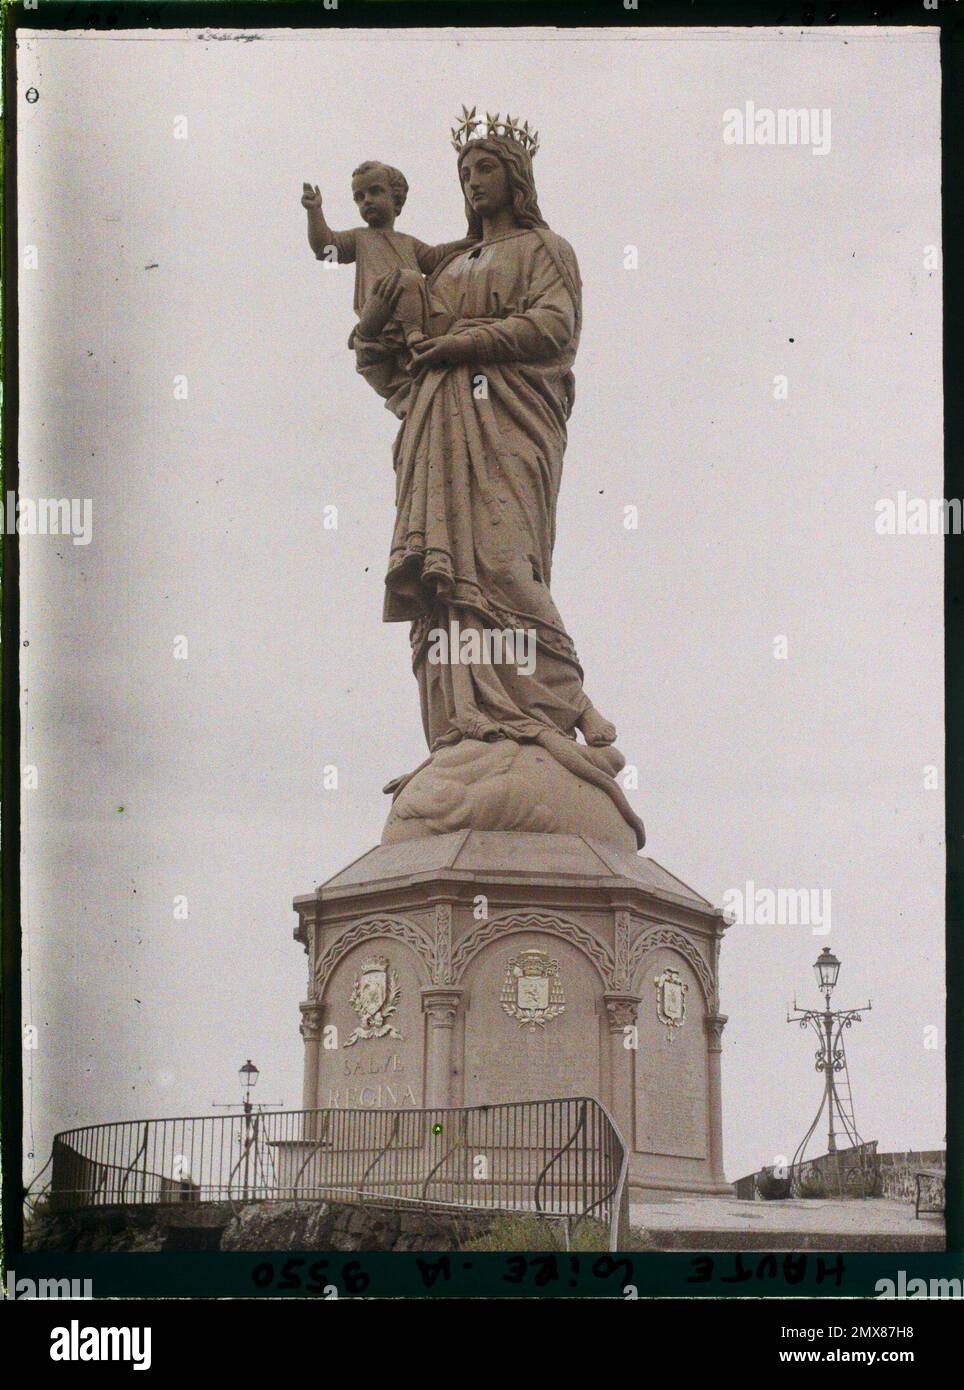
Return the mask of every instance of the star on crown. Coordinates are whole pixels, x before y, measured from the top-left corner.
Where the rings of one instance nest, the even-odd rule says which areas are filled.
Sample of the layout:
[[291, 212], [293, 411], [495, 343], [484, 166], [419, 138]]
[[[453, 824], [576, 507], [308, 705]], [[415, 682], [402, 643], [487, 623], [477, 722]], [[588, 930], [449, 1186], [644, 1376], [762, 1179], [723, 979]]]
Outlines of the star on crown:
[[[522, 145], [531, 157], [535, 156], [539, 148], [538, 131], [530, 130], [528, 120], [520, 125], [518, 118], [512, 118], [507, 112], [505, 120], [501, 120], [498, 112], [493, 116], [487, 112], [484, 121], [476, 115], [476, 106], [469, 109], [463, 104], [461, 118], [451, 130], [453, 148], [459, 153], [469, 141], [478, 138], [504, 138], [514, 140]], [[483, 125], [485, 130], [480, 134], [476, 134]]]

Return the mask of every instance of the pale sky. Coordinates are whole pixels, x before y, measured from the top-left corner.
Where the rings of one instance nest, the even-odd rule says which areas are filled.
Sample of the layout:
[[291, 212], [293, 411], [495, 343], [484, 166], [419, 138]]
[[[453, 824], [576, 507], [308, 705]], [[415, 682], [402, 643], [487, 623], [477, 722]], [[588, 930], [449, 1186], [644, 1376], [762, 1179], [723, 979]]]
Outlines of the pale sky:
[[[942, 495], [941, 282], [926, 248], [940, 246], [939, 67], [936, 31], [721, 31], [296, 34], [238, 42], [169, 34], [20, 36], [18, 102], [20, 253], [35, 245], [37, 267], [21, 269], [21, 495], [92, 499], [93, 542], [22, 537], [23, 758], [39, 779], [23, 796], [25, 1021], [40, 1028], [24, 1096], [30, 1172], [46, 1159], [55, 1130], [112, 1119], [199, 1113], [238, 1097], [236, 1070], [249, 1055], [262, 1070], [257, 1099], [300, 1107], [305, 964], [289, 903], [377, 843], [389, 804], [380, 787], [425, 756], [405, 626], [381, 624], [383, 581], [393, 518], [392, 418], [352, 367], [352, 269], [323, 269], [307, 249], [301, 182], [319, 183], [332, 226], [351, 226], [350, 170], [370, 157], [400, 166], [412, 189], [398, 227], [433, 243], [465, 233], [450, 127], [463, 102], [528, 118], [542, 133], [535, 169], [543, 215], [575, 248], [584, 281], [585, 321], [559, 512], [552, 590], [587, 671], [587, 687], [640, 776], [631, 798], [648, 826], [647, 853], [716, 903], [745, 884], [831, 891], [831, 933], [800, 926], [733, 926], [721, 954], [725, 1160], [730, 1179], [794, 1150], [820, 1098], [811, 1037], [784, 1022], [791, 999], [819, 1005], [810, 965], [827, 943], [844, 959], [835, 1003], [874, 1007], [849, 1041], [858, 1128], [883, 1149], [940, 1146], [944, 1135], [942, 536], [878, 536], [876, 501]], [[830, 109], [831, 150], [725, 145], [723, 112], [746, 105]], [[338, 531], [321, 527], [327, 505], [339, 507]], [[339, 767], [338, 791], [321, 787], [328, 764]]]

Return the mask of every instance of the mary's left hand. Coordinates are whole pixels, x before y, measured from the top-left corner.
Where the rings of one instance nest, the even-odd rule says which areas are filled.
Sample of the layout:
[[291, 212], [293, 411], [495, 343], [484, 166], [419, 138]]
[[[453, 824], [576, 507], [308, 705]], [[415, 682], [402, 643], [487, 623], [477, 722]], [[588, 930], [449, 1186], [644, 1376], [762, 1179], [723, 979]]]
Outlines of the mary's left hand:
[[433, 339], [427, 339], [412, 347], [412, 372], [419, 373], [431, 367], [449, 366], [471, 361], [474, 354], [474, 346], [471, 338], [464, 334], [446, 334]]

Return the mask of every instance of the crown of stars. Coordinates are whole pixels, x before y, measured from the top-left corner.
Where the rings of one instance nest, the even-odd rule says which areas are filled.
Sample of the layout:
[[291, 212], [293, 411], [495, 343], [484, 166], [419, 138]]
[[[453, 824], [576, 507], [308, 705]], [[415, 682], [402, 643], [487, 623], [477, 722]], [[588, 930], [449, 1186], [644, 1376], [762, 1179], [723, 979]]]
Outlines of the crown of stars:
[[498, 137], [515, 140], [526, 149], [530, 157], [534, 157], [539, 148], [538, 131], [530, 130], [528, 120], [521, 124], [507, 113], [503, 121], [498, 113], [492, 115], [486, 111], [484, 120], [477, 116], [474, 105], [470, 110], [463, 104], [461, 118], [451, 130], [453, 148], [460, 153], [464, 146], [473, 139]]

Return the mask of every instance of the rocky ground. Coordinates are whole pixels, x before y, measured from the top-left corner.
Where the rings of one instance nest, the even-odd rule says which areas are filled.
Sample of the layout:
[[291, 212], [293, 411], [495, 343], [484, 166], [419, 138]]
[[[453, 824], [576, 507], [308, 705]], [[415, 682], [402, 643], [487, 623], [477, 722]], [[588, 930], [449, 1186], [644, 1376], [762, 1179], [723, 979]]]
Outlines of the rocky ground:
[[67, 1214], [38, 1213], [25, 1230], [25, 1249], [32, 1250], [152, 1252], [178, 1250], [268, 1251], [409, 1251], [457, 1249], [488, 1234], [497, 1219], [491, 1216], [445, 1215], [336, 1203], [300, 1203], [270, 1202], [236, 1206], [227, 1203], [180, 1204], [163, 1207], [100, 1208], [90, 1212]]

